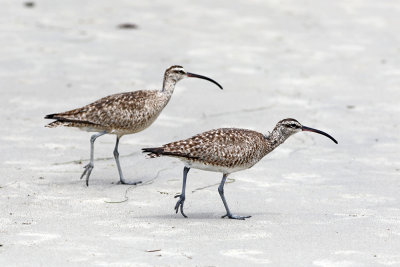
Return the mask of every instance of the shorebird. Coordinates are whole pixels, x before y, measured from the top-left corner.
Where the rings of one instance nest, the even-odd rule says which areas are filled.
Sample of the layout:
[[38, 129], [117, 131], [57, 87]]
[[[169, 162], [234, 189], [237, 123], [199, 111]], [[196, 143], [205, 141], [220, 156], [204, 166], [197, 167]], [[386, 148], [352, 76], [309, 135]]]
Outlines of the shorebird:
[[106, 134], [116, 134], [116, 142], [114, 150], [114, 154], [120, 178], [120, 183], [125, 184], [137, 184], [141, 181], [127, 182], [124, 177], [120, 165], [118, 147], [120, 138], [124, 135], [136, 133], [145, 129], [153, 123], [170, 100], [177, 82], [186, 77], [193, 77], [207, 80], [214, 83], [222, 90], [222, 86], [215, 81], [207, 77], [185, 71], [183, 67], [175, 65], [169, 68], [165, 71], [162, 90], [143, 90], [109, 95], [83, 107], [60, 113], [46, 115], [45, 119], [55, 119], [45, 127], [53, 128], [59, 126], [75, 127], [90, 132], [98, 132], [91, 136], [90, 143], [90, 162], [83, 168], [85, 169], [81, 176], [81, 180], [86, 174], [86, 185], [89, 186], [89, 178], [94, 166], [94, 143], [97, 138]]
[[187, 175], [191, 167], [194, 168], [208, 171], [221, 172], [223, 175], [218, 191], [226, 210], [226, 215], [222, 216], [232, 219], [238, 219], [243, 220], [252, 216], [243, 216], [233, 215], [230, 211], [224, 195], [224, 184], [229, 174], [250, 168], [285, 141], [289, 137], [297, 132], [304, 131], [314, 132], [325, 136], [329, 138], [337, 144], [337, 141], [330, 135], [322, 131], [304, 126], [294, 119], [289, 118], [279, 121], [271, 133], [265, 135], [261, 133], [247, 129], [227, 128], [214, 129], [194, 136], [187, 139], [166, 144], [160, 147], [150, 148], [142, 148], [143, 152], [148, 154], [151, 158], [162, 156], [169, 156], [177, 158], [184, 162], [183, 179], [182, 191], [180, 195], [174, 196], [179, 198], [175, 206], [176, 213], [180, 210], [181, 214], [186, 217], [183, 208], [185, 200], [185, 192]]

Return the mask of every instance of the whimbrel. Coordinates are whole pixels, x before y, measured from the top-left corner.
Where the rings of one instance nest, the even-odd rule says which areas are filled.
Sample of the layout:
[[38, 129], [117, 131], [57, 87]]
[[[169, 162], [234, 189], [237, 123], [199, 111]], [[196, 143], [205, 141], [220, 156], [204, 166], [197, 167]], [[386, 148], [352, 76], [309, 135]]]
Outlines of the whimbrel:
[[81, 180], [86, 174], [86, 184], [88, 187], [89, 177], [94, 166], [94, 143], [97, 138], [106, 134], [116, 134], [116, 142], [114, 150], [114, 154], [120, 178], [120, 183], [125, 184], [136, 184], [141, 181], [127, 182], [124, 177], [120, 165], [118, 147], [120, 138], [124, 135], [140, 132], [150, 126], [156, 119], [164, 108], [168, 103], [173, 93], [176, 83], [185, 77], [193, 77], [207, 80], [215, 84], [222, 89], [222, 86], [215, 81], [205, 76], [187, 72], [180, 66], [175, 65], [170, 67], [165, 71], [162, 90], [141, 90], [132, 92], [120, 93], [107, 96], [83, 107], [60, 113], [50, 114], [44, 118], [56, 120], [45, 126], [51, 128], [59, 126], [76, 127], [89, 132], [98, 132], [91, 136], [90, 142], [91, 146], [90, 155], [90, 162], [83, 168], [85, 169], [81, 176]]
[[289, 118], [279, 121], [271, 133], [267, 135], [254, 131], [245, 129], [227, 128], [214, 129], [194, 136], [188, 139], [174, 142], [155, 148], [146, 148], [142, 149], [144, 153], [148, 153], [151, 158], [157, 157], [162, 155], [176, 157], [184, 162], [183, 179], [182, 191], [176, 204], [175, 209], [176, 213], [180, 210], [181, 214], [186, 217], [183, 209], [185, 198], [186, 179], [190, 168], [194, 168], [208, 171], [219, 172], [223, 174], [222, 180], [218, 188], [219, 193], [226, 210], [226, 215], [222, 216], [234, 219], [239, 219], [243, 220], [252, 216], [241, 216], [233, 215], [230, 211], [224, 195], [224, 184], [229, 174], [246, 169], [250, 168], [281, 144], [289, 137], [294, 134], [301, 131], [308, 131], [318, 133], [326, 136], [337, 144], [337, 141], [330, 135], [322, 131], [304, 126], [294, 119]]

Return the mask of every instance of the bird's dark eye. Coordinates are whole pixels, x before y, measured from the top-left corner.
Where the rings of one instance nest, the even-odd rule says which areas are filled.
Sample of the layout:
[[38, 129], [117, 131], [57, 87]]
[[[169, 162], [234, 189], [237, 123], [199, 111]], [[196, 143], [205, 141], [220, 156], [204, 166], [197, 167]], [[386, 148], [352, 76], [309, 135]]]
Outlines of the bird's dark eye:
[[297, 128], [297, 125], [295, 124], [289, 124], [288, 127], [293, 128]]

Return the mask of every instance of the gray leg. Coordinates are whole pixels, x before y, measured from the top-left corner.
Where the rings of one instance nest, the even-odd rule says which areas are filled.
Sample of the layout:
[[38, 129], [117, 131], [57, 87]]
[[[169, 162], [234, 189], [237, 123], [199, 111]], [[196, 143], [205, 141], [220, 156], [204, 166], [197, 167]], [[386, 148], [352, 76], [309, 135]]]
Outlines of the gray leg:
[[175, 198], [179, 197], [179, 199], [176, 204], [175, 209], [176, 213], [178, 213], [179, 208], [181, 213], [186, 219], [187, 217], [183, 211], [183, 207], [185, 199], [185, 195], [186, 183], [187, 175], [190, 169], [191, 168], [189, 168], [185, 166], [183, 172], [183, 180], [182, 191], [180, 195], [175, 196]]
[[89, 178], [92, 170], [94, 166], [94, 143], [97, 138], [107, 133], [108, 132], [104, 131], [102, 132], [97, 133], [93, 135], [92, 134], [90, 141], [91, 145], [90, 158], [90, 162], [83, 168], [85, 169], [80, 178], [81, 179], [86, 175], [86, 184], [88, 187], [89, 183]]
[[227, 203], [224, 196], [224, 185], [227, 178], [228, 174], [223, 174], [223, 177], [219, 187], [218, 186], [218, 191], [225, 207], [227, 214], [221, 217], [223, 218], [227, 216], [228, 218], [232, 219], [236, 219], [243, 220], [247, 218], [249, 218], [252, 216], [243, 216], [233, 215], [230, 211]]
[[123, 175], [119, 160], [119, 154], [118, 149], [119, 141], [120, 137], [118, 135], [117, 137], [114, 152], [113, 151], [116, 162], [120, 178], [120, 183], [122, 184], [135, 185], [141, 183], [141, 181], [130, 182], [126, 182]]

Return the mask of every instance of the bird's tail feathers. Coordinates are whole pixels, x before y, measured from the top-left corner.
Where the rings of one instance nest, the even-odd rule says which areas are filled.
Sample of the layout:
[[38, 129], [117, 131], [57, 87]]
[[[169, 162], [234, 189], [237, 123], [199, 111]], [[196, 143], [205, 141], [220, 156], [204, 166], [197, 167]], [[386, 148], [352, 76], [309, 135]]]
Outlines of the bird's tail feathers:
[[55, 118], [54, 117], [59, 114], [55, 113], [53, 114], [49, 114], [44, 117], [44, 119], [57, 119]]
[[157, 147], [153, 148], [143, 148], [142, 151], [144, 153], [148, 153], [148, 156], [151, 158], [155, 158], [161, 156], [170, 156], [180, 158], [184, 158], [194, 160], [199, 159], [199, 157], [192, 156], [188, 154], [186, 154], [179, 152], [174, 151], [176, 152], [166, 150], [165, 147]]
[[142, 149], [142, 153], [148, 153], [149, 158], [155, 158], [160, 156], [163, 155], [164, 151], [165, 150], [161, 147], [158, 147], [154, 148], [144, 148]]
[[58, 120], [54, 121], [44, 126], [50, 128], [54, 128], [58, 126], [64, 126], [65, 124], [64, 122]]

